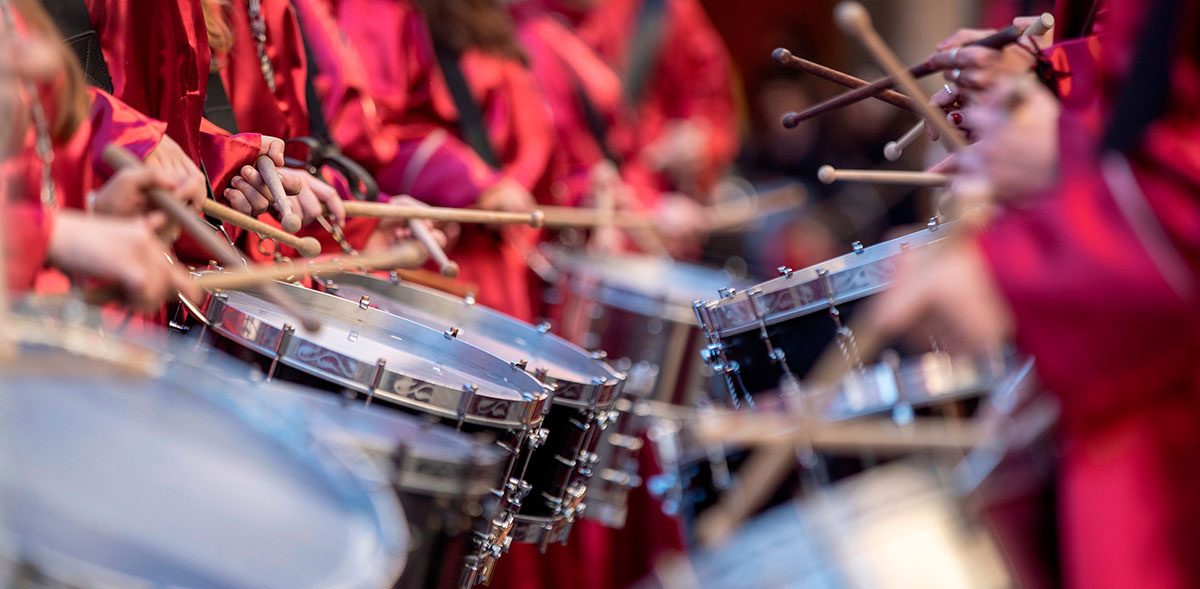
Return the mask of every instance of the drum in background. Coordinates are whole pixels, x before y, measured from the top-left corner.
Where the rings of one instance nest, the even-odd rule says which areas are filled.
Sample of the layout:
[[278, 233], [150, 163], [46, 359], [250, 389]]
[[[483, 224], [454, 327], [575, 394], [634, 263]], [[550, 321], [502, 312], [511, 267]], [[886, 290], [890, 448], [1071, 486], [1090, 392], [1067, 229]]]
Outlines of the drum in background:
[[926, 464], [901, 462], [871, 469], [812, 494], [805, 499], [780, 505], [750, 521], [720, 546], [699, 551], [690, 557], [659, 568], [659, 577], [644, 580], [634, 587], [704, 587], [710, 589], [761, 587], [806, 589], [856, 587], [904, 588], [992, 588], [1012, 585], [1005, 563], [986, 526], [967, 516], [956, 493], [937, 477], [935, 468]]
[[327, 292], [416, 322], [446, 333], [534, 373], [545, 384], [554, 387], [553, 404], [543, 423], [548, 435], [544, 443], [533, 452], [524, 478], [530, 488], [523, 503], [518, 506], [512, 537], [517, 541], [545, 545], [566, 540], [573, 520], [583, 509], [587, 484], [596, 462], [594, 451], [600, 433], [616, 416], [613, 407], [625, 379], [601, 359], [549, 332], [546, 324], [536, 327], [465, 299], [458, 298], [418, 286], [356, 274], [347, 274], [324, 284]]
[[687, 405], [707, 402], [714, 396], [723, 396], [722, 385], [711, 379], [712, 372], [700, 361], [699, 352], [707, 342], [691, 308], [693, 300], [710, 296], [734, 281], [728, 272], [642, 255], [622, 255], [603, 258], [549, 249], [548, 256], [560, 274], [555, 290], [561, 299], [559, 329], [566, 338], [586, 348], [605, 351], [611, 364], [628, 375], [622, 397], [617, 406], [623, 416], [604, 432], [596, 450], [598, 465], [588, 491], [588, 509], [585, 517], [619, 529], [625, 523], [629, 491], [643, 484], [638, 455], [644, 443], [645, 425], [630, 410], [640, 398]]
[[[201, 337], [212, 337], [215, 345], [262, 368], [268, 379], [288, 380], [335, 392], [385, 410], [400, 410], [425, 417], [470, 433], [490, 434], [508, 456], [502, 477], [492, 482], [494, 492], [508, 505], [519, 505], [528, 486], [523, 480], [532, 452], [547, 438], [542, 422], [551, 400], [544, 386], [520, 368], [451, 336], [367, 306], [305, 288], [279, 283], [291, 298], [323, 321], [321, 331], [312, 334], [299, 326], [299, 322], [274, 304], [251, 292], [229, 291], [208, 294], [203, 306], [205, 328]], [[490, 530], [482, 542], [495, 545], [509, 536], [513, 520], [508, 516], [493, 519], [504, 527]]]
[[512, 537], [489, 537], [491, 530], [508, 530], [512, 516], [504, 513], [499, 498], [491, 491], [502, 476], [507, 461], [502, 451], [487, 441], [398, 412], [373, 409], [316, 391], [307, 391], [281, 383], [266, 383], [260, 392], [292, 409], [288, 417], [328, 444], [348, 447], [361, 452], [373, 461], [383, 476], [379, 485], [392, 485], [404, 507], [410, 540], [407, 565], [396, 587], [400, 589], [431, 588], [435, 589], [468, 588], [488, 577], [498, 557], [506, 548]]
[[36, 319], [31, 325], [9, 317], [4, 327], [8, 336], [20, 328], [23, 343], [16, 361], [0, 365], [0, 585], [28, 587], [238, 586], [275, 587], [388, 586], [400, 575], [407, 546], [402, 510], [394, 494], [369, 483], [380, 476], [359, 452], [329, 446], [288, 421], [278, 406], [257, 396], [254, 383], [229, 378], [206, 367], [167, 360], [150, 349], [53, 320]]
[[[893, 279], [899, 256], [906, 250], [938, 247], [942, 236], [947, 234], [932, 220], [928, 228], [903, 237], [865, 248], [856, 242], [854, 252], [802, 270], [781, 269], [781, 277], [741, 290], [725, 290], [719, 299], [696, 304], [695, 312], [710, 342], [704, 349], [705, 363], [724, 376], [729, 386], [747, 397], [778, 389], [785, 374], [802, 380], [827, 347], [835, 344], [854, 367], [874, 363], [876, 358], [861, 358], [853, 334], [845, 327], [863, 301], [888, 287]], [[940, 348], [935, 341], [914, 353]]]

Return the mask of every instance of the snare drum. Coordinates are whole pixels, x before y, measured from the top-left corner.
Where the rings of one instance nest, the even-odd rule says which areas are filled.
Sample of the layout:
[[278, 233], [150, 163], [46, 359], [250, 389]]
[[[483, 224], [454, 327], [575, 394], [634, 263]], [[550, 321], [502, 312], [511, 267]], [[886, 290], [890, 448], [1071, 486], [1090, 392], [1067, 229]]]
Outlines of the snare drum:
[[535, 327], [483, 306], [476, 305], [472, 299], [462, 299], [417, 286], [356, 274], [347, 274], [325, 284], [327, 291], [349, 300], [373, 307], [447, 333], [534, 373], [543, 383], [554, 387], [553, 404], [542, 425], [549, 433], [545, 443], [532, 454], [524, 478], [530, 489], [525, 501], [518, 506], [513, 536], [516, 541], [544, 545], [565, 540], [577, 513], [582, 510], [587, 481], [595, 464], [594, 448], [600, 431], [615, 415], [612, 410], [624, 379], [601, 359], [549, 332], [546, 324]]
[[512, 536], [496, 536], [511, 527], [492, 489], [504, 474], [505, 458], [501, 450], [483, 440], [394, 411], [379, 411], [323, 393], [303, 391], [296, 387], [271, 383], [263, 385], [260, 394], [271, 396], [291, 409], [292, 420], [327, 443], [352, 448], [370, 457], [385, 478], [378, 483], [394, 487], [405, 509], [411, 541], [406, 567], [396, 587], [400, 589], [436, 588], [468, 588], [486, 579]]
[[[782, 267], [780, 277], [743, 290], [724, 290], [720, 299], [696, 303], [695, 312], [708, 338], [703, 356], [706, 363], [724, 376], [730, 389], [751, 396], [777, 389], [786, 374], [801, 380], [827, 347], [835, 342], [854, 366], [875, 363], [875, 358], [860, 358], [852, 333], [844, 327], [864, 300], [888, 287], [893, 279], [899, 256], [907, 250], [939, 247], [946, 232], [933, 221], [927, 229], [867, 248], [855, 243], [854, 252], [796, 272]], [[931, 346], [918, 352], [939, 348], [934, 341]]]
[[[534, 449], [544, 442], [548, 433], [540, 426], [550, 403], [545, 387], [515, 364], [508, 363], [452, 336], [370, 307], [306, 288], [280, 283], [280, 287], [301, 306], [320, 317], [324, 324], [318, 333], [306, 332], [290, 314], [252, 292], [234, 291], [210, 293], [203, 304], [205, 332], [215, 345], [259, 366], [269, 379], [284, 379], [340, 393], [348, 397], [426, 417], [467, 432], [491, 435], [509, 456], [503, 476], [494, 482], [494, 492], [509, 504], [519, 504], [528, 485], [520, 479]], [[511, 529], [491, 530], [488, 537], [507, 538]], [[496, 518], [510, 526], [512, 518]]]
[[[253, 383], [228, 378], [203, 366], [167, 361], [152, 351], [62, 323], [37, 321], [30, 326], [16, 362], [0, 365], [0, 585], [28, 587], [378, 587], [390, 585], [400, 573], [408, 540], [400, 523], [405, 516], [394, 494], [369, 483], [380, 476], [359, 453], [329, 446], [287, 421], [278, 406], [256, 397]], [[3, 327], [10, 336], [22, 323], [10, 317]]]

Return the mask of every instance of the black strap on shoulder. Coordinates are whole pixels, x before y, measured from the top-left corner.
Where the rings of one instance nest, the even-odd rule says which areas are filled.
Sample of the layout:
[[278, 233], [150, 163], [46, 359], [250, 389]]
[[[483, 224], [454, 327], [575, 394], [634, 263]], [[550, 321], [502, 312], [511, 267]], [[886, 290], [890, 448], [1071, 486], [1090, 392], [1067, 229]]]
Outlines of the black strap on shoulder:
[[1178, 29], [1178, 0], [1157, 0], [1147, 13], [1134, 58], [1111, 115], [1102, 146], [1106, 150], [1115, 150], [1125, 152], [1135, 147], [1148, 126], [1163, 114], [1169, 100], [1171, 56]]
[[[306, 58], [306, 75], [305, 90], [309, 124], [309, 135], [330, 146], [332, 142], [328, 124], [323, 111], [323, 105], [315, 86], [315, 80], [320, 72], [306, 32], [303, 27], [300, 23], [300, 30]], [[299, 11], [298, 7], [296, 17], [299, 23]]]
[[489, 141], [480, 108], [473, 98], [459, 63], [459, 56], [450, 49], [435, 41], [434, 46], [437, 59], [459, 115], [459, 126], [464, 138], [482, 160], [494, 169], [501, 169], [501, 163]]
[[661, 50], [664, 41], [665, 0], [644, 0], [638, 12], [635, 32], [631, 45], [630, 53], [624, 76], [626, 100], [631, 104], [637, 104], [640, 100]]
[[235, 114], [222, 79], [219, 72], [213, 70], [209, 75], [203, 112], [205, 118], [232, 134], [237, 134], [239, 130]]
[[103, 55], [97, 32], [92, 22], [84, 0], [42, 0], [43, 6], [78, 59], [83, 69], [87, 83], [112, 94], [114, 88], [109, 69]]
[[622, 163], [618, 155], [612, 150], [608, 137], [608, 127], [601, 114], [582, 83], [572, 70], [572, 82], [573, 88], [582, 110], [588, 129], [600, 148], [605, 159], [620, 167]]

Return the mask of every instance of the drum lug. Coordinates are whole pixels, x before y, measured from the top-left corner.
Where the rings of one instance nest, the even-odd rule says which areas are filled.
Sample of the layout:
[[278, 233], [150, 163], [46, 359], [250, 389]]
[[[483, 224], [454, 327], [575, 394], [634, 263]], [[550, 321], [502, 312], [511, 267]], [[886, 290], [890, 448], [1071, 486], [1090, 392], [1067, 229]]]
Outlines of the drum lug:
[[365, 406], [370, 406], [373, 399], [375, 391], [377, 390], [386, 371], [386, 360], [380, 357], [377, 361], [373, 370]]
[[579, 453], [579, 456], [576, 462], [579, 466], [577, 472], [582, 476], [589, 479], [593, 474], [595, 465], [599, 462], [599, 456], [595, 453], [584, 450]]
[[358, 303], [359, 308], [364, 310], [370, 308], [370, 299], [369, 295], [362, 295], [359, 300]]
[[776, 268], [779, 275], [785, 278], [791, 278], [794, 272], [792, 268], [782, 265]]
[[515, 362], [510, 362], [510, 364], [514, 369], [523, 371], [527, 369], [528, 364], [527, 360], [521, 359]]
[[456, 327], [451, 327], [443, 333], [444, 337], [449, 340], [457, 338], [460, 332], [460, 329]]
[[531, 449], [537, 449], [545, 442], [549, 434], [549, 430], [545, 428], [538, 428], [531, 431], [528, 437], [527, 442]]
[[594, 360], [604, 362], [602, 361], [606, 361], [608, 356], [606, 351], [602, 350], [595, 350], [591, 352], [591, 358]]
[[864, 247], [861, 241], [854, 241], [851, 245], [853, 253], [861, 255], [864, 251]]
[[723, 299], [732, 298], [737, 292], [736, 288], [728, 287], [722, 287], [717, 290], [719, 298]]
[[549, 332], [551, 328], [551, 324], [548, 320], [543, 320], [536, 325], [536, 328], [539, 333], [544, 334]]
[[476, 299], [473, 293], [467, 292], [463, 299], [464, 304], [468, 306], [472, 306], [476, 304]]
[[456, 429], [461, 430], [467, 411], [472, 399], [478, 391], [479, 387], [477, 385], [468, 383], [463, 385], [462, 390], [465, 393], [459, 403], [457, 411], [457, 422]]
[[927, 223], [927, 227], [931, 232], [939, 230], [940, 224], [940, 219], [936, 216], [934, 216], [929, 219]]
[[289, 323], [285, 323], [282, 327], [279, 340], [276, 346], [275, 353], [265, 378], [269, 381], [274, 379], [275, 372], [282, 357], [295, 331], [294, 327]]

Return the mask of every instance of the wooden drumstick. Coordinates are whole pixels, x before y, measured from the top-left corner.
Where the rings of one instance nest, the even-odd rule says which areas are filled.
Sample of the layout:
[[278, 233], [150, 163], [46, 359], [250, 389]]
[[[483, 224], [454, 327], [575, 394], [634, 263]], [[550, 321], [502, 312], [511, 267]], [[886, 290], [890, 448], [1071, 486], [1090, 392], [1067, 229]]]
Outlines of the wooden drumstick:
[[[779, 65], [806, 72], [826, 80], [848, 88], [855, 89], [867, 86], [869, 82], [829, 67], [796, 56], [786, 48], [776, 48], [772, 54], [773, 60]], [[871, 97], [915, 113], [919, 114], [917, 108], [908, 97], [891, 90], [884, 90]], [[783, 119], [785, 127], [794, 127], [799, 121], [791, 122], [791, 117], [797, 113], [788, 113]]]
[[1043, 12], [1034, 23], [1027, 27], [1022, 36], [1027, 37], [1036, 36], [1040, 36], [1048, 32], [1053, 28], [1055, 21], [1053, 14], [1048, 12]]
[[273, 203], [279, 213], [281, 228], [290, 233], [295, 233], [301, 229], [301, 217], [292, 210], [291, 203], [283, 186], [281, 178], [273, 160], [267, 155], [260, 155], [256, 161], [256, 167], [273, 198]]
[[205, 199], [203, 206], [203, 212], [212, 217], [246, 230], [259, 234], [280, 244], [292, 247], [303, 257], [310, 258], [320, 255], [322, 249], [319, 241], [313, 237], [300, 237], [284, 231], [279, 228], [237, 211], [210, 199]]
[[[211, 255], [220, 263], [227, 267], [237, 267], [243, 263], [242, 258], [229, 244], [217, 238], [211, 227], [165, 190], [158, 188], [152, 188], [148, 192], [151, 201], [174, 220]], [[281, 290], [268, 283], [261, 287], [260, 292], [298, 319], [303, 327], [310, 331], [318, 331], [321, 323], [308, 312], [302, 309]], [[114, 170], [142, 166], [142, 161], [123, 147], [110, 143], [102, 153], [103, 160]]]
[[934, 187], [940, 187], [948, 185], [951, 181], [949, 176], [944, 174], [911, 171], [871, 170], [839, 170], [829, 165], [824, 165], [818, 171], [818, 179], [825, 184], [830, 184], [836, 181], [844, 181]]
[[654, 219], [649, 215], [628, 211], [623, 211], [619, 214], [607, 212], [599, 209], [551, 206], [540, 207], [545, 215], [545, 226], [553, 228], [570, 227], [613, 227], [629, 229], [636, 228], [652, 228], [655, 224]]
[[[856, 36], [881, 67], [890, 74], [890, 80], [894, 80], [906, 94], [912, 97], [926, 119], [926, 125], [932, 124], [937, 130], [947, 150], [953, 152], [967, 146], [966, 142], [958, 131], [951, 127], [942, 113], [927, 102], [919, 99], [922, 94], [915, 82], [915, 78], [911, 70], [906, 70], [873, 27], [869, 13], [859, 2], [844, 0], [836, 7], [836, 18], [839, 25], [845, 33]], [[926, 63], [919, 67], [933, 71]], [[1009, 33], [1012, 38], [1006, 44], [1017, 37]], [[998, 33], [987, 38], [997, 37]]]
[[427, 259], [423, 247], [418, 244], [410, 241], [401, 243], [384, 252], [336, 258], [323, 262], [311, 262], [305, 265], [298, 265], [287, 263], [259, 266], [244, 270], [200, 274], [195, 280], [198, 285], [206, 290], [237, 289], [251, 288], [300, 274], [328, 276], [345, 273], [417, 267]]
[[925, 122], [922, 120], [904, 134], [897, 140], [888, 142], [885, 146], [883, 152], [886, 159], [890, 161], [897, 161], [902, 155], [903, 151], [925, 132]]
[[458, 276], [460, 268], [457, 263], [449, 259], [445, 252], [437, 241], [431, 230], [426, 226], [425, 221], [417, 219], [408, 220], [408, 226], [414, 235], [438, 267], [441, 274], [447, 278], [454, 278]]
[[527, 213], [516, 213], [463, 208], [410, 206], [376, 202], [347, 201], [343, 203], [347, 216], [354, 217], [405, 219], [423, 219], [442, 222], [491, 224], [525, 224], [536, 228], [544, 226], [544, 213], [538, 209]]
[[[892, 88], [895, 83], [894, 77], [889, 76], [842, 94], [829, 100], [812, 106], [794, 115], [790, 120], [793, 126], [804, 120], [825, 114], [837, 109], [860, 101]], [[1015, 41], [1022, 33], [1014, 25], [977, 41], [967, 44], [967, 46], [980, 46], [999, 49]], [[920, 78], [931, 74], [936, 71], [928, 61], [906, 70], [913, 78]], [[927, 103], [913, 97], [912, 104], [919, 106]], [[911, 96], [920, 96], [919, 93]]]

